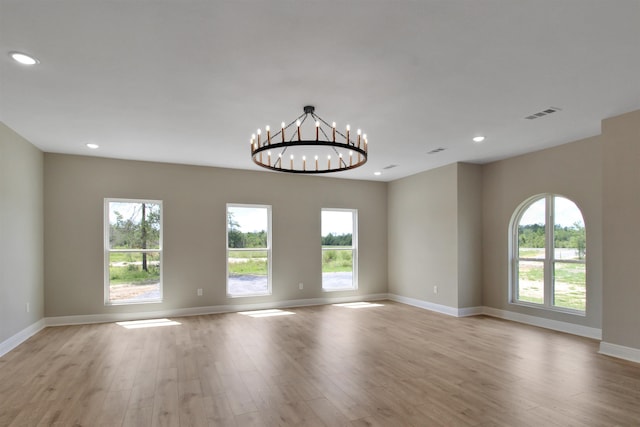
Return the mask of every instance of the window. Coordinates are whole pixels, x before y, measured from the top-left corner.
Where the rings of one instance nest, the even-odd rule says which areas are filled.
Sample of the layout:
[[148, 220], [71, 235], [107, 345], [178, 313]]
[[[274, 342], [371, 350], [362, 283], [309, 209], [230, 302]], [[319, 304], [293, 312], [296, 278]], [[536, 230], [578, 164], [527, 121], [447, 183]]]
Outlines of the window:
[[162, 202], [149, 200], [105, 199], [105, 304], [130, 304], [162, 301]]
[[544, 307], [563, 311], [584, 313], [586, 309], [586, 237], [584, 220], [580, 210], [575, 203], [564, 197], [551, 194], [534, 197], [526, 202], [516, 211], [512, 220], [511, 235], [511, 302]]
[[233, 297], [265, 295], [271, 295], [271, 207], [259, 205], [243, 205], [227, 204], [227, 295]]
[[357, 288], [357, 211], [344, 209], [322, 209], [321, 214], [322, 267], [322, 290], [327, 291], [352, 290]]

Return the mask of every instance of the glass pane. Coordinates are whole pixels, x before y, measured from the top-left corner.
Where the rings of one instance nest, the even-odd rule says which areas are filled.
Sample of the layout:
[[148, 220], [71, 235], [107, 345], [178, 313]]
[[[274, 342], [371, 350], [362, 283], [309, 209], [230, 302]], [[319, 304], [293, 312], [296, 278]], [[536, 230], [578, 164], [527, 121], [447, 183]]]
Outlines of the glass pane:
[[560, 260], [565, 259], [580, 260], [584, 260], [586, 256], [586, 237], [584, 221], [581, 212], [575, 203], [563, 197], [556, 196], [554, 202], [554, 258]]
[[533, 258], [544, 259], [545, 255], [545, 199], [542, 198], [529, 206], [522, 216], [518, 225], [518, 254], [520, 258]]
[[109, 244], [111, 249], [160, 249], [160, 204], [154, 203], [126, 202], [109, 202]]
[[109, 302], [115, 303], [126, 302], [138, 302], [161, 299], [160, 290], [160, 277], [161, 269], [159, 252], [146, 253], [134, 252], [116, 252], [109, 255]]
[[544, 304], [544, 265], [542, 262], [534, 261], [519, 261], [518, 266], [518, 300], [528, 302], [540, 304]]
[[349, 249], [330, 249], [321, 251], [323, 255], [322, 264], [322, 286], [324, 290], [330, 290], [353, 289], [353, 250]]
[[322, 210], [321, 217], [321, 223], [322, 247], [352, 247], [353, 223], [353, 211]]
[[581, 264], [556, 262], [554, 268], [554, 305], [558, 307], [569, 308], [584, 311], [586, 308], [586, 264]]
[[249, 251], [243, 250], [229, 250], [228, 255], [228, 291], [230, 295], [239, 295], [237, 296], [264, 294], [268, 293], [269, 289], [268, 284], [268, 250], [262, 250]]
[[268, 248], [268, 208], [264, 207], [247, 207], [229, 206], [227, 210], [228, 228], [228, 248]]

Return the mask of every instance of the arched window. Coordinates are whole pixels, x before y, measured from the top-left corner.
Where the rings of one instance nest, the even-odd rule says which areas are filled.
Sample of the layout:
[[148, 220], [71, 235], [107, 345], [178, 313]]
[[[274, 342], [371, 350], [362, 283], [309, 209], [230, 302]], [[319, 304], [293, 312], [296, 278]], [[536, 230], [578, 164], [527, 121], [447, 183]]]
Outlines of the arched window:
[[514, 303], [585, 314], [586, 306], [586, 241], [585, 224], [581, 211], [574, 202], [562, 196], [551, 194], [542, 194], [525, 201], [513, 214], [510, 229], [510, 301]]

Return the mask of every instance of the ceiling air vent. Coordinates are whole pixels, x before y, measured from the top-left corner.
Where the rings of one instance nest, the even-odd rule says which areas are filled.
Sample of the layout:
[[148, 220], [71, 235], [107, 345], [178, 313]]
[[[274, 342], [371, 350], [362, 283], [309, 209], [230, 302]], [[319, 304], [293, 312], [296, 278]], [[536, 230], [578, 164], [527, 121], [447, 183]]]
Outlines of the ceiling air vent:
[[445, 150], [445, 148], [440, 148], [442, 147], [438, 148], [432, 150], [427, 153], [428, 154], [435, 154], [441, 152]]
[[392, 169], [398, 166], [399, 165], [391, 164], [382, 168], [384, 169], [382, 170], [387, 170]]
[[552, 114], [556, 112], [561, 111], [561, 109], [556, 107], [550, 107], [546, 109], [535, 113], [525, 117], [525, 119], [531, 120], [546, 116], [550, 114]]

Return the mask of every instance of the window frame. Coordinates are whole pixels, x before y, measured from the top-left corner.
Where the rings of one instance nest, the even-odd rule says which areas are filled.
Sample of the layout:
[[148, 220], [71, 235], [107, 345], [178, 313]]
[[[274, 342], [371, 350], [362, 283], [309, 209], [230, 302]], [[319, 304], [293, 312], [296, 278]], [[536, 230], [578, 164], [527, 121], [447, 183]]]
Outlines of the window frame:
[[[226, 274], [225, 281], [225, 290], [227, 298], [238, 298], [251, 297], [268, 296], [272, 295], [272, 205], [257, 204], [227, 203], [225, 209], [225, 237], [226, 247], [225, 270]], [[265, 293], [235, 294], [230, 293], [229, 282], [229, 256], [230, 250], [237, 251], [254, 251], [258, 250], [262, 251], [267, 250], [267, 290]], [[229, 225], [228, 216], [230, 207], [249, 208], [266, 208], [267, 212], [267, 248], [229, 248]]]
[[[103, 245], [104, 255], [103, 263], [104, 269], [104, 306], [129, 305], [163, 303], [163, 277], [164, 273], [163, 260], [163, 204], [162, 200], [144, 199], [112, 198], [104, 198], [104, 213], [103, 211], [104, 241]], [[159, 287], [159, 297], [154, 299], [134, 300], [128, 300], [116, 302], [110, 301], [110, 257], [111, 253], [159, 253], [159, 265], [160, 275], [158, 287]], [[111, 203], [157, 204], [160, 208], [159, 219], [159, 231], [158, 248], [146, 249], [112, 249], [110, 246], [110, 222], [109, 215]]]
[[[323, 292], [330, 292], [353, 291], [358, 290], [359, 285], [358, 282], [358, 209], [346, 208], [321, 208], [321, 229], [322, 227], [322, 212], [328, 211], [335, 212], [350, 212], [352, 215], [352, 239], [351, 248], [342, 248], [338, 250], [352, 250], [352, 287], [340, 289], [328, 289], [324, 287], [324, 279], [322, 269], [322, 262], [324, 258], [324, 250], [333, 250], [328, 248], [326, 249], [322, 246], [322, 240], [321, 242], [321, 288]], [[322, 232], [321, 235], [321, 240], [322, 238]]]
[[[574, 200], [561, 194], [549, 193], [543, 193], [529, 198], [519, 205], [512, 216], [509, 228], [509, 303], [511, 304], [559, 312], [581, 316], [585, 316], [588, 307], [587, 290], [586, 258], [582, 260], [564, 260], [556, 258], [554, 243], [555, 227], [555, 198], [560, 197], [572, 202], [579, 211], [583, 221], [586, 235], [586, 223], [582, 210]], [[564, 264], [581, 264], [585, 266], [585, 309], [581, 310], [567, 307], [558, 306], [554, 304], [555, 296], [555, 267], [557, 263]], [[519, 257], [519, 225], [523, 216], [533, 204], [544, 199], [545, 201], [545, 253], [544, 258]], [[543, 267], [543, 304], [519, 300], [519, 261], [540, 262]], [[585, 237], [585, 248], [587, 242]]]

